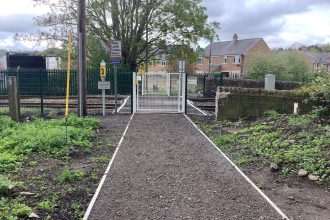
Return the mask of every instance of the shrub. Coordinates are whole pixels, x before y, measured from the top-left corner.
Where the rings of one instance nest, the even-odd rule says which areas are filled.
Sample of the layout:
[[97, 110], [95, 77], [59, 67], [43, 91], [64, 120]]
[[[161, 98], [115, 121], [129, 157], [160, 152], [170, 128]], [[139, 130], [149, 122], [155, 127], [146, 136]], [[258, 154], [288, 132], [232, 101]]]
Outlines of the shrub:
[[312, 103], [317, 110], [318, 108], [318, 115], [323, 116], [329, 116], [330, 112], [330, 76], [325, 73], [319, 73], [313, 80], [312, 82], [308, 84], [297, 90], [297, 92], [308, 97], [304, 101]]

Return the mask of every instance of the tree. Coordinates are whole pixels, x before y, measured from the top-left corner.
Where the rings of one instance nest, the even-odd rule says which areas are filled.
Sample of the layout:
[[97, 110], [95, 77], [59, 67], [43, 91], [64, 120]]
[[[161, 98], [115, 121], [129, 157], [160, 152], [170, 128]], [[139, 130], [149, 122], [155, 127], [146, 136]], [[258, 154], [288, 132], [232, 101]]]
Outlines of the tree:
[[311, 77], [311, 69], [308, 65], [303, 55], [299, 54], [295, 51], [282, 51], [278, 52], [273, 52], [269, 54], [255, 54], [246, 60], [246, 72], [247, 78], [256, 79], [264, 79], [266, 74], [272, 74], [276, 75], [276, 79], [280, 80], [289, 81], [298, 81], [303, 82], [308, 81]]
[[[197, 42], [200, 37], [211, 36], [214, 32], [214, 26], [207, 24], [206, 8], [199, 5], [202, 0], [89, 0], [87, 6], [88, 53], [90, 60], [97, 54], [108, 52], [109, 39], [114, 38], [122, 41], [123, 63], [133, 68], [155, 56], [158, 51], [172, 45], [189, 45]], [[76, 32], [77, 20], [77, 0], [34, 0], [36, 4], [48, 5], [52, 11], [44, 16], [35, 18], [35, 23], [44, 30], [39, 32], [38, 36], [38, 40], [46, 40], [52, 42], [60, 41], [65, 42], [68, 30]]]

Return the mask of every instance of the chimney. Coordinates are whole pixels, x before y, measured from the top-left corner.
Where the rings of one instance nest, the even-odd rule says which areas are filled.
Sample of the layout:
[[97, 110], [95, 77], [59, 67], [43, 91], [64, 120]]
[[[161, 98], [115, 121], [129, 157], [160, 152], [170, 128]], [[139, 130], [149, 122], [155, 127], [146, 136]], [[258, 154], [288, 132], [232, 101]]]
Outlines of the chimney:
[[238, 41], [238, 36], [236, 32], [233, 36], [233, 41], [234, 43]]

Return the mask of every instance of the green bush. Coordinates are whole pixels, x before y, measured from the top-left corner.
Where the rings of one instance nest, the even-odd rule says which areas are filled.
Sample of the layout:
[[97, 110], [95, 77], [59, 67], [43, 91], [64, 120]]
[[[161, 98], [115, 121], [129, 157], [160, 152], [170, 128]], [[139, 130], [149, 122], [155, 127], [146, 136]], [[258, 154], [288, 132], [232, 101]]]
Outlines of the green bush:
[[325, 116], [329, 117], [330, 113], [330, 76], [326, 73], [319, 73], [313, 80], [312, 82], [298, 89], [297, 92], [307, 97], [305, 101], [313, 104], [315, 108], [315, 112], [320, 116]]
[[312, 70], [305, 61], [304, 56], [293, 51], [286, 51], [284, 52], [274, 52], [267, 54], [255, 54], [249, 58], [246, 62], [246, 70], [247, 78], [256, 79], [264, 79], [266, 74], [272, 74], [276, 75], [276, 80], [305, 82], [310, 80]]

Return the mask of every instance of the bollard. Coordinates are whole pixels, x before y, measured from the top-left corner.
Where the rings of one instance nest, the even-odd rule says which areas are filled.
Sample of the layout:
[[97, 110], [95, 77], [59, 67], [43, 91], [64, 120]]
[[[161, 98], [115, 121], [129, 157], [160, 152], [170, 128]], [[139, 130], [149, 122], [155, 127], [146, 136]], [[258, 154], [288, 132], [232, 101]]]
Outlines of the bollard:
[[18, 94], [16, 77], [14, 76], [8, 76], [8, 82], [7, 80], [8, 88], [8, 92], [9, 106], [9, 110], [11, 119], [17, 122], [19, 122], [20, 116], [19, 97], [19, 94]]

